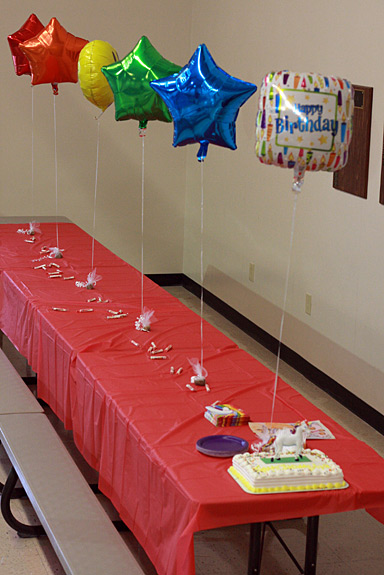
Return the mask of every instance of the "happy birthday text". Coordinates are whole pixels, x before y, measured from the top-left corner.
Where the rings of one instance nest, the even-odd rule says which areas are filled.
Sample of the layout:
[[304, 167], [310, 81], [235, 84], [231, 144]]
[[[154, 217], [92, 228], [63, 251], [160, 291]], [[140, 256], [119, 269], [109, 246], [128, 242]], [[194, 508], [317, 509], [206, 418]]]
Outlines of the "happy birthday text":
[[294, 109], [296, 113], [296, 119], [293, 123], [287, 114], [282, 118], [276, 118], [276, 134], [280, 134], [286, 132], [293, 134], [295, 130], [302, 132], [331, 132], [332, 136], [336, 136], [338, 129], [338, 122], [339, 121], [327, 118], [323, 118], [323, 105], [315, 105], [295, 104]]

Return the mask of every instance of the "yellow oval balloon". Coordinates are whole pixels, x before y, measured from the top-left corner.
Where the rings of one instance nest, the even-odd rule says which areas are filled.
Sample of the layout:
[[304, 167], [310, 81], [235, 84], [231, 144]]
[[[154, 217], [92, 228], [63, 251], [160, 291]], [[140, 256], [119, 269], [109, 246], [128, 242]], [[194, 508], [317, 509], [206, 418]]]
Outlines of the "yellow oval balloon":
[[101, 71], [101, 67], [109, 65], [119, 60], [117, 52], [109, 43], [104, 41], [95, 40], [86, 44], [80, 53], [78, 63], [78, 77], [81, 89], [85, 97], [92, 103], [98, 107], [103, 111], [114, 101], [113, 93], [107, 80]]

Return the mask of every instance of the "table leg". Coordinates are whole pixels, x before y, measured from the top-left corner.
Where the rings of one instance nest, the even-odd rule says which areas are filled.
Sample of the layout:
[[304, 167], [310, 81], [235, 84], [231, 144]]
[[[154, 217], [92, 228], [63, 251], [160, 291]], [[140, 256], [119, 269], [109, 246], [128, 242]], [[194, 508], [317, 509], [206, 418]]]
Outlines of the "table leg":
[[249, 547], [248, 570], [248, 575], [259, 575], [260, 573], [262, 553], [263, 541], [263, 531], [264, 523], [252, 523], [250, 526], [250, 543]]
[[32, 370], [32, 369], [28, 363], [26, 359], [25, 361], [26, 375], [27, 378], [31, 378], [35, 375], [34, 374]]
[[307, 522], [306, 549], [304, 575], [315, 575], [316, 571], [317, 553], [318, 538], [319, 520], [319, 516], [311, 516], [313, 517], [308, 517]]
[[[297, 567], [299, 572], [305, 575], [316, 575], [317, 550], [318, 540], [319, 516], [312, 516], [307, 518], [306, 544], [305, 565], [303, 570], [300, 566], [286, 545], [271, 524], [268, 523], [284, 548]], [[261, 562], [264, 538], [265, 523], [254, 523], [250, 525], [250, 540], [248, 566], [248, 575], [260, 575], [261, 571]]]

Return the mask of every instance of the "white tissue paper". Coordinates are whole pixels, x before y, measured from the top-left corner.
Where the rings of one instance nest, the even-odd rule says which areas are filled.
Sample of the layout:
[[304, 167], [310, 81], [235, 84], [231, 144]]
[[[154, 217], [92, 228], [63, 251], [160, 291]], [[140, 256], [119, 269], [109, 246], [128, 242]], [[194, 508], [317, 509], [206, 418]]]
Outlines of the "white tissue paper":
[[206, 385], [206, 378], [208, 374], [207, 370], [201, 365], [198, 359], [194, 358], [192, 359], [188, 359], [189, 362], [195, 374], [195, 375], [191, 377], [191, 383], [202, 386]]
[[144, 306], [142, 314], [136, 319], [135, 326], [136, 330], [141, 331], [150, 331], [151, 325], [155, 320], [154, 314], [154, 310], [150, 310]]
[[102, 277], [101, 275], [97, 274], [96, 269], [95, 267], [88, 275], [87, 278], [86, 282], [76, 281], [75, 285], [81, 288], [94, 289], [97, 283], [97, 282], [101, 281]]
[[40, 229], [40, 224], [36, 222], [33, 221], [29, 223], [29, 228], [27, 229], [23, 229], [21, 228], [17, 230], [17, 233], [25, 234], [30, 235], [40, 234], [42, 233]]

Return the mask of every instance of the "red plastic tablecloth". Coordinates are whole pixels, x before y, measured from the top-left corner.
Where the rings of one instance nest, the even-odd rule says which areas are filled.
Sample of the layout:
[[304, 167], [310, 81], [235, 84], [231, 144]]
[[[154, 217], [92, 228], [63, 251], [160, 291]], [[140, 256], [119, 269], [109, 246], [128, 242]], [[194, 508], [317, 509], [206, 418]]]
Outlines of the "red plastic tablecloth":
[[[76, 444], [90, 464], [99, 471], [100, 488], [113, 502], [121, 516], [146, 550], [160, 575], [186, 575], [194, 573], [193, 533], [200, 530], [236, 524], [339, 512], [363, 508], [379, 508], [384, 505], [384, 461], [374, 450], [352, 436], [284, 382], [279, 381], [274, 420], [290, 422], [303, 418], [321, 420], [335, 434], [336, 440], [310, 442], [311, 447], [322, 449], [343, 468], [349, 486], [347, 490], [273, 495], [251, 495], [244, 493], [227, 472], [231, 460], [207, 457], [196, 451], [196, 441], [205, 435], [231, 433], [252, 442], [255, 438], [247, 426], [217, 429], [203, 417], [205, 405], [216, 400], [232, 403], [247, 410], [253, 421], [266, 421], [270, 416], [274, 374], [206, 322], [204, 326], [204, 362], [211, 391], [189, 392], [185, 386], [193, 373], [187, 359], [200, 356], [200, 318], [163, 290], [145, 278], [144, 300], [147, 306], [154, 309], [157, 320], [149, 333], [136, 331], [133, 323], [140, 311], [140, 273], [100, 246], [96, 247], [101, 259], [94, 262], [103, 278], [93, 291], [76, 288], [74, 283], [48, 279], [43, 270], [34, 270], [30, 260], [38, 256], [38, 246], [23, 245], [12, 226], [6, 225], [0, 227], [2, 279], [2, 329], [27, 358], [38, 374], [38, 392], [73, 431]], [[65, 249], [65, 263], [77, 278], [86, 279], [90, 237], [72, 224], [60, 224], [61, 247]], [[147, 349], [153, 340], [162, 347], [172, 344], [167, 360], [149, 360]], [[54, 245], [55, 226], [42, 224], [41, 244]], [[106, 320], [108, 308], [122, 309], [130, 314], [120, 320]], [[86, 299], [100, 295], [111, 302], [88, 304]], [[182, 375], [170, 374], [170, 365], [183, 368]], [[78, 309], [91, 306], [95, 312], [78, 314]], [[66, 307], [69, 312], [54, 312], [51, 307]], [[76, 245], [84, 245], [82, 260]]]

